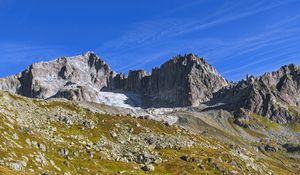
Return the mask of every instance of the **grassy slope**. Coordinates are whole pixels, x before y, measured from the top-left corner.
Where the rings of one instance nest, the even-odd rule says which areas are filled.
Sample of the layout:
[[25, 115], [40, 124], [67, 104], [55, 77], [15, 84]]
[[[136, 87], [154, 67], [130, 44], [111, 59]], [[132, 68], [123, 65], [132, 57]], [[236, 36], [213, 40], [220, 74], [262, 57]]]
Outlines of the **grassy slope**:
[[[120, 117], [101, 114], [92, 112], [77, 105], [71, 102], [52, 101], [46, 103], [41, 100], [33, 100], [17, 96], [4, 92], [0, 92], [0, 144], [0, 158], [10, 157], [14, 160], [22, 160], [22, 155], [29, 158], [27, 165], [21, 172], [12, 171], [7, 165], [0, 165], [0, 174], [34, 174], [37, 172], [47, 172], [61, 174], [64, 172], [69, 172], [73, 174], [94, 174], [98, 173], [107, 174], [117, 174], [121, 172], [125, 174], [214, 174], [229, 173], [232, 171], [248, 174], [252, 173], [257, 174], [258, 172], [252, 168], [246, 165], [247, 163], [241, 156], [237, 155], [230, 149], [228, 145], [217, 140], [210, 136], [193, 134], [183, 131], [176, 127], [170, 127], [156, 121], [140, 119], [129, 117]], [[67, 147], [71, 154], [82, 148], [78, 140], [72, 138], [71, 135], [81, 136], [92, 143], [97, 142], [102, 135], [113, 141], [115, 140], [110, 136], [110, 132], [117, 124], [122, 125], [126, 125], [134, 130], [135, 135], [149, 130], [154, 133], [187, 136], [196, 142], [199, 146], [181, 149], [171, 149], [171, 148], [156, 150], [162, 157], [166, 161], [160, 164], [155, 165], [155, 171], [149, 173], [142, 171], [137, 163], [131, 162], [127, 163], [119, 161], [104, 160], [101, 155], [96, 154], [92, 159], [88, 152], [82, 152], [79, 157], [73, 157], [72, 161], [65, 157], [59, 156], [58, 149]], [[70, 128], [59, 122], [51, 121], [49, 124], [57, 129], [55, 135], [63, 138], [64, 142], [60, 143], [54, 143], [37, 130], [33, 128], [27, 127], [18, 121], [18, 117], [27, 114], [33, 117], [52, 117], [47, 115], [52, 111], [61, 111], [77, 113], [87, 119], [94, 121], [96, 124], [94, 129], [88, 129], [79, 124], [74, 124]], [[258, 162], [268, 169], [274, 170], [276, 174], [292, 174], [297, 173], [297, 169], [291, 169], [290, 166], [294, 165], [296, 160], [289, 160], [285, 157], [278, 154], [270, 155], [277, 158], [275, 160], [271, 158], [254, 160], [255, 163]], [[40, 165], [31, 157], [39, 152], [43, 153], [47, 159], [55, 162], [55, 167], [49, 163], [47, 165]], [[26, 138], [46, 145], [47, 149], [44, 153], [37, 148], [29, 145], [25, 142]], [[199, 168], [199, 163], [184, 161], [179, 158], [183, 155], [200, 158], [203, 161], [201, 165], [205, 168]], [[207, 160], [212, 157], [218, 165], [218, 168], [212, 163]], [[17, 134], [19, 138], [18, 140], [11, 139], [13, 134]], [[285, 161], [287, 165], [280, 164], [281, 161]], [[8, 100], [13, 100], [13, 102], [3, 103]], [[236, 162], [236, 166], [231, 164], [232, 161]], [[282, 160], [278, 162], [277, 157]], [[71, 142], [74, 146], [69, 146]], [[33, 169], [35, 173], [29, 171]], [[138, 128], [137, 123], [140, 125]]]

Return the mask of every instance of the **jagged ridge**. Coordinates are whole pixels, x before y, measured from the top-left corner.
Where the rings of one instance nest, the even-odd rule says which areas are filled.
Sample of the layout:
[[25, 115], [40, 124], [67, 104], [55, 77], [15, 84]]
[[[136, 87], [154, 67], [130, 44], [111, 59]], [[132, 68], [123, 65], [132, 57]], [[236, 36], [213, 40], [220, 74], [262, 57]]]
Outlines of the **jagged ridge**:
[[151, 98], [152, 100], [151, 106], [182, 106], [180, 107], [189, 106], [196, 106], [205, 101], [211, 98], [213, 93], [227, 85], [227, 81], [210, 65], [203, 59], [193, 54], [188, 54], [186, 55], [179, 55], [163, 64], [158, 68], [153, 68], [151, 74], [143, 70], [130, 71], [128, 77], [123, 74], [119, 74], [115, 77], [110, 85], [110, 89], [115, 90], [138, 92]]
[[21, 73], [0, 80], [0, 89], [16, 93], [27, 97], [36, 98], [41, 98], [45, 99], [49, 98], [58, 97], [66, 98], [70, 100], [81, 100], [97, 102], [97, 92], [108, 84], [109, 78], [113, 73], [109, 66], [95, 54], [91, 52], [88, 52], [82, 56], [68, 57], [62, 57], [54, 61], [35, 63]]
[[141, 104], [142, 106], [153, 107], [151, 106], [160, 107], [164, 106], [173, 107], [196, 106], [212, 97], [212, 94], [227, 84], [226, 80], [218, 74], [216, 70], [203, 59], [198, 57], [194, 54], [182, 55], [177, 56], [163, 64], [158, 68], [154, 68], [151, 74], [143, 70], [129, 71], [128, 77], [123, 74], [115, 74], [106, 63], [99, 58], [96, 54], [89, 52], [81, 56], [77, 56], [68, 58], [64, 57], [58, 59], [54, 61], [37, 63], [34, 64], [21, 73], [4, 79], [0, 80], [0, 89], [10, 91], [25, 96], [35, 98], [41, 98], [45, 99], [54, 97], [65, 98], [71, 100], [77, 100], [99, 102], [100, 90], [119, 91], [126, 93], [134, 93], [143, 96], [145, 103]]
[[[103, 91], [116, 92], [120, 92], [115, 97], [121, 97], [125, 106], [154, 107], [178, 107], [197, 106], [204, 102], [215, 107], [206, 109], [222, 108], [234, 112], [237, 118], [248, 116], [253, 113], [265, 116], [274, 121], [281, 123], [285, 123], [291, 121], [299, 121], [299, 109], [300, 99], [299, 95], [300, 79], [299, 67], [293, 64], [284, 66], [277, 71], [258, 77], [250, 76], [243, 80], [235, 84], [228, 83], [214, 68], [203, 59], [193, 54], [179, 55], [161, 65], [159, 68], [154, 68], [151, 73], [141, 70], [135, 70], [129, 71], [128, 77], [123, 73], [117, 74], [102, 60], [94, 52], [88, 52], [80, 56], [70, 57], [63, 57], [53, 61], [47, 62], [35, 63], [21, 73], [0, 80], [0, 89], [10, 91], [27, 97], [48, 99], [49, 98], [65, 98], [70, 100], [89, 101], [99, 103], [106, 102], [113, 94], [104, 94]], [[111, 102], [108, 104], [114, 104], [118, 105], [118, 103]]]
[[[250, 76], [234, 85], [225, 88], [214, 94], [214, 98], [210, 102], [210, 104], [214, 104], [221, 103], [222, 105], [217, 107], [232, 111], [236, 111], [237, 117], [244, 117], [247, 115], [247, 111], [264, 116], [268, 117], [270, 119], [279, 123], [286, 123], [292, 120], [299, 120], [299, 113], [297, 108], [299, 108], [300, 98], [298, 94], [300, 93], [300, 67], [292, 64], [281, 67], [279, 70], [273, 72], [267, 73], [263, 75], [258, 77]], [[245, 109], [246, 111], [242, 111]]]

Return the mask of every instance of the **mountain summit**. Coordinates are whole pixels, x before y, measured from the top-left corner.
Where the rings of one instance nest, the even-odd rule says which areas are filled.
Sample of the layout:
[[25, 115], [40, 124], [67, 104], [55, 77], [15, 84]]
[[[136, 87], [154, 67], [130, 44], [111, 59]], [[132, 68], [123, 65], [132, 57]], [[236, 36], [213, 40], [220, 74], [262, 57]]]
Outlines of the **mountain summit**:
[[209, 100], [212, 96], [212, 94], [227, 85], [227, 81], [209, 64], [204, 59], [192, 54], [185, 55], [179, 55], [166, 62], [159, 67], [152, 69], [152, 73], [147, 73], [143, 70], [130, 71], [128, 77], [124, 76], [124, 74], [118, 74], [113, 80], [110, 86], [111, 90], [116, 90], [136, 92], [148, 97], [152, 101], [151, 105], [156, 107], [163, 106], [173, 107], [196, 106], [205, 101]]
[[0, 80], [0, 89], [10, 91], [27, 97], [48, 99], [49, 98], [65, 98], [71, 100], [75, 100], [95, 102], [99, 102], [100, 94], [100, 90], [136, 94], [140, 96], [146, 101], [141, 106], [150, 106], [160, 107], [164, 106], [173, 107], [196, 106], [205, 101], [211, 98], [213, 93], [227, 85], [227, 81], [210, 65], [203, 59], [193, 54], [183, 55], [179, 55], [163, 64], [158, 68], [154, 68], [151, 73], [141, 70], [137, 70], [129, 71], [128, 77], [123, 74], [116, 74], [105, 62], [92, 52], [88, 52], [82, 55], [71, 57], [62, 57], [53, 61], [36, 63], [32, 65], [24, 71], [18, 74]]
[[[214, 98], [209, 102], [214, 103], [221, 103], [220, 108], [221, 108], [236, 112], [239, 111], [239, 117], [241, 110], [245, 109], [250, 112], [256, 114], [260, 115], [265, 116], [273, 121], [280, 123], [286, 123], [292, 120], [296, 120], [300, 121], [298, 109], [300, 105], [300, 67], [294, 64], [291, 64], [283, 66], [278, 70], [273, 72], [267, 73], [263, 75], [258, 77], [250, 76], [234, 85], [225, 88], [214, 94]], [[242, 118], [243, 117], [248, 114], [242, 114]]]
[[82, 55], [71, 57], [61, 57], [53, 61], [34, 63], [21, 73], [0, 80], [0, 89], [7, 90], [27, 97], [36, 98], [41, 98], [46, 99], [56, 97], [62, 97], [71, 100], [97, 101], [97, 92], [108, 84], [109, 78], [113, 73], [109, 66], [95, 54], [92, 52], [88, 52]]
[[150, 108], [151, 107], [196, 107], [203, 103], [210, 106], [205, 110], [214, 109], [224, 109], [232, 112], [239, 118], [245, 119], [251, 114], [256, 114], [265, 116], [273, 121], [281, 123], [298, 120], [300, 99], [298, 94], [300, 93], [300, 70], [299, 66], [292, 64], [281, 67], [279, 70], [265, 74], [259, 77], [249, 76], [244, 80], [237, 83], [230, 83], [223, 78], [214, 68], [203, 59], [194, 54], [178, 55], [163, 64], [159, 67], [152, 69], [151, 73], [144, 70], [131, 70], [128, 75], [114, 72], [99, 56], [92, 52], [88, 52], [82, 55], [70, 57], [61, 57], [53, 61], [45, 62], [35, 63], [19, 74], [0, 79], [0, 89], [19, 94], [26, 97], [47, 99], [52, 98], [64, 98], [69, 100], [84, 101], [108, 104], [113, 106]]

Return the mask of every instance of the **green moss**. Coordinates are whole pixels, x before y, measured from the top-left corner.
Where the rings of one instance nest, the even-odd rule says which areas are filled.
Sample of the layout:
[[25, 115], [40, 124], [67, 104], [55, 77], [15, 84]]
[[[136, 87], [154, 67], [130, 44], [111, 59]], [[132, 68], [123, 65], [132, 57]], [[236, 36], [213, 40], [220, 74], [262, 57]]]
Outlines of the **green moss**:
[[267, 137], [267, 136], [263, 134], [248, 128], [243, 129], [250, 135], [257, 138], [263, 138]]
[[288, 109], [290, 114], [295, 117], [299, 117], [299, 114], [298, 109], [297, 111], [295, 106], [288, 105]]
[[71, 111], [76, 112], [80, 112], [79, 108], [80, 109], [81, 109], [76, 103], [72, 102], [66, 102], [58, 100], [53, 100], [47, 101], [45, 102], [38, 99], [34, 99], [33, 102], [38, 106], [42, 108], [61, 108]]
[[8, 175], [34, 175], [34, 173], [33, 173], [25, 172], [27, 173], [23, 172], [19, 172], [13, 171], [6, 167], [2, 166], [0, 166], [0, 174], [3, 175], [7, 174]]
[[261, 124], [268, 130], [275, 130], [279, 129], [279, 128], [281, 125], [273, 121], [272, 121], [265, 117], [260, 115], [254, 114], [253, 113], [249, 115], [260, 124]]
[[[240, 172], [242, 169], [243, 173], [249, 172], [247, 168], [243, 162], [239, 158], [227, 153], [230, 150], [225, 148], [214, 149], [205, 147], [190, 147], [192, 148], [181, 149], [183, 150], [165, 149], [161, 150], [160, 152], [164, 158], [169, 160], [167, 163], [161, 164], [156, 167], [157, 172], [162, 174], [166, 173], [167, 174], [230, 174], [229, 171], [234, 170]], [[187, 161], [182, 160], [179, 158], [183, 155], [193, 158], [194, 157], [202, 160], [201, 165], [205, 167], [205, 170], [201, 169], [197, 162]], [[210, 162], [209, 163], [208, 158], [212, 158], [217, 163], [226, 171], [223, 172]], [[234, 160], [238, 164], [239, 168], [226, 163]], [[214, 140], [210, 140], [211, 144], [215, 144]]]
[[291, 129], [295, 132], [299, 132], [300, 134], [300, 124], [294, 121], [290, 123], [290, 125]]

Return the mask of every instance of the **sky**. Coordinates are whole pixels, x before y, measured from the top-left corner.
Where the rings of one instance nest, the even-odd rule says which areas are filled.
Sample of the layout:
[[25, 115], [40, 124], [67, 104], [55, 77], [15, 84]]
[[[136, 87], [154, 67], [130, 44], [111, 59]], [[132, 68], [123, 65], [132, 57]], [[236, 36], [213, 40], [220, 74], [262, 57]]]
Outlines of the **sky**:
[[20, 72], [34, 62], [53, 60], [57, 57], [79, 55], [89, 51], [94, 51], [112, 67], [117, 72], [127, 72], [131, 69], [145, 69], [149, 71], [154, 67], [158, 66], [174, 56], [179, 54], [194, 53], [205, 59], [217, 69], [219, 73], [229, 80], [237, 81], [243, 78], [248, 74], [255, 75], [260, 75], [267, 71], [273, 71], [286, 64], [293, 63], [300, 65], [300, 0], [294, 0], [194, 0], [105, 0], [25, 0], [0, 0], [0, 78]]

